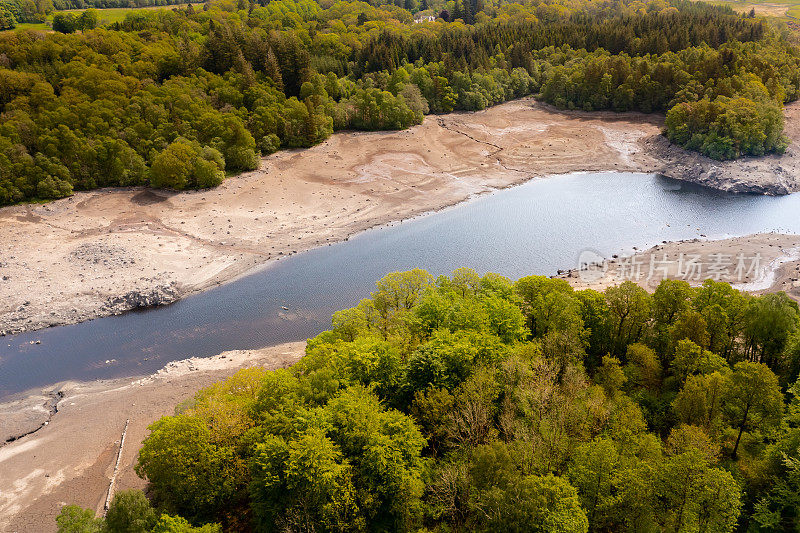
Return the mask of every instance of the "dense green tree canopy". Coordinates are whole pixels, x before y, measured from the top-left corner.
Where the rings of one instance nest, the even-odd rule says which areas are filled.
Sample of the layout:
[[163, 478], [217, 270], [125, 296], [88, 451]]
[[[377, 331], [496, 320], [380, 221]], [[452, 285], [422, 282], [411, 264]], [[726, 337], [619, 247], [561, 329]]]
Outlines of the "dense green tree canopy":
[[[198, 527], [269, 531], [673, 531], [677, 532], [796, 531], [800, 498], [800, 385], [796, 351], [791, 343], [777, 360], [753, 348], [747, 320], [725, 323], [727, 342], [700, 345], [684, 337], [686, 329], [676, 327], [684, 313], [715, 313], [774, 323], [774, 338], [795, 337], [799, 320], [774, 320], [784, 295], [747, 296], [722, 283], [708, 282], [697, 288], [666, 280], [652, 295], [628, 284], [603, 291], [575, 291], [560, 280], [529, 276], [514, 282], [500, 276], [461, 269], [435, 279], [422, 270], [390, 274], [378, 282], [376, 290], [356, 307], [335, 313], [332, 329], [308, 341], [305, 357], [289, 370], [248, 369], [197, 394], [194, 400], [152, 425], [139, 457], [138, 472], [150, 481], [153, 500], [163, 514], [159, 520], [143, 498], [123, 493], [116, 498], [106, 522], [161, 531], [194, 531], [179, 514]], [[89, 513], [68, 505], [58, 520], [64, 532], [103, 526]], [[581, 336], [580, 348], [567, 357], [547, 344], [554, 334]], [[631, 309], [634, 327], [619, 327], [622, 307]], [[620, 341], [620, 330], [631, 343], [617, 356], [607, 355]], [[593, 336], [584, 331], [588, 324], [599, 329]], [[562, 314], [576, 318], [545, 320]]]
[[[666, 111], [666, 134], [673, 142], [721, 159], [779, 151], [784, 149], [782, 104], [799, 96], [798, 50], [762, 20], [737, 16], [731, 10], [680, 0], [606, 2], [602, 0], [534, 1], [517, 4], [456, 0], [452, 8], [457, 20], [414, 23], [412, 13], [422, 7], [416, 3], [315, 2], [311, 0], [275, 0], [264, 4], [215, 0], [200, 7], [133, 11], [121, 22], [95, 29], [101, 17], [95, 11], [57, 12], [52, 22], [56, 35], [30, 31], [0, 33], [0, 204], [63, 197], [77, 190], [113, 185], [144, 185], [181, 189], [215, 186], [227, 173], [256, 169], [259, 156], [283, 148], [311, 146], [341, 129], [399, 129], [420, 123], [424, 113], [476, 110], [531, 93], [564, 109]], [[0, 24], [10, 26], [27, 12], [46, 13], [54, 7], [48, 0], [4, 0], [0, 5]], [[636, 335], [635, 324], [622, 324], [612, 348], [617, 356], [630, 335]]]

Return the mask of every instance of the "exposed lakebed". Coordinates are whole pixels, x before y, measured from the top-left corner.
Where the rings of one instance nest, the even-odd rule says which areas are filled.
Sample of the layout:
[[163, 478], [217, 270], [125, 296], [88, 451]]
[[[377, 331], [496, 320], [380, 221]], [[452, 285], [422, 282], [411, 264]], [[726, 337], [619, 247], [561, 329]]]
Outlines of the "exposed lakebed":
[[173, 360], [216, 354], [225, 350], [254, 348], [310, 337], [329, 327], [332, 312], [353, 305], [368, 295], [377, 279], [390, 271], [423, 268], [438, 276], [464, 265], [481, 273], [496, 272], [514, 278], [531, 274], [551, 275], [576, 266], [580, 252], [589, 248], [605, 256], [668, 241], [705, 237], [719, 238], [764, 232], [800, 233], [800, 195], [770, 197], [724, 193], [657, 176], [628, 173], [588, 173], [536, 180], [413, 220], [365, 232], [347, 241], [288, 257], [246, 277], [164, 307], [0, 338], [0, 401], [21, 392], [67, 380], [87, 380], [149, 374]]

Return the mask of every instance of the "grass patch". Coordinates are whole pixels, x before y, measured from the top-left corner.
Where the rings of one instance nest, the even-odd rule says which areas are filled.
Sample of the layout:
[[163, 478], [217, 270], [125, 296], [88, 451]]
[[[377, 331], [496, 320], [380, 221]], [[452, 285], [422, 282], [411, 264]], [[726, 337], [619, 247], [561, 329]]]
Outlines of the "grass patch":
[[50, 28], [44, 23], [19, 23], [15, 29], [18, 30], [28, 29], [37, 30], [47, 30]]
[[[150, 10], [171, 9], [177, 7], [181, 7], [185, 4], [174, 4], [176, 5], [164, 6], [150, 6], [138, 8], [115, 8], [97, 9], [99, 25], [111, 24], [117, 22], [122, 22], [129, 13], [136, 11]], [[68, 10], [68, 12], [81, 13], [86, 11], [82, 9], [80, 10]], [[52, 20], [52, 14], [50, 18]]]
[[50, 27], [45, 23], [18, 23], [14, 29], [0, 31], [0, 34], [18, 31], [25, 30], [36, 30], [49, 31]]
[[[128, 8], [95, 8], [98, 12], [98, 25], [101, 26], [123, 21], [128, 13], [136, 11], [149, 10], [172, 9], [178, 7], [183, 7], [190, 2], [164, 6], [152, 6]], [[35, 30], [50, 31], [52, 20], [54, 14], [60, 12], [69, 12], [79, 14], [85, 11], [84, 9], [57, 11], [52, 13], [47, 17], [47, 21], [42, 23], [18, 23], [15, 29], [0, 31], [0, 34], [9, 32], [25, 30]]]

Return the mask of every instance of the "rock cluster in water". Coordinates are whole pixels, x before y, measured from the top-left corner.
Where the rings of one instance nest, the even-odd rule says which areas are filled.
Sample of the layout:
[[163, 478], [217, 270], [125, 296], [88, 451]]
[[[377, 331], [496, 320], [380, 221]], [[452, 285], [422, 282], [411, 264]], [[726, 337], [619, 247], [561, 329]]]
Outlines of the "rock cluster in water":
[[174, 282], [170, 284], [158, 286], [144, 290], [134, 290], [120, 296], [109, 298], [102, 308], [112, 314], [118, 314], [122, 312], [134, 309], [154, 307], [160, 306], [172, 303], [180, 298], [180, 294]]

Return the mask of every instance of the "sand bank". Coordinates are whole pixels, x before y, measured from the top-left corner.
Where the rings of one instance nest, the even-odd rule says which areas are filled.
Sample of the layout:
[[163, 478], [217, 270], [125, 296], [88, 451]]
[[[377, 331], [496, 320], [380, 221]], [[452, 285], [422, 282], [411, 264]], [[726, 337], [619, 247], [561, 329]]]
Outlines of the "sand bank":
[[564, 273], [559, 276], [567, 280], [577, 289], [591, 288], [599, 291], [623, 281], [630, 280], [651, 291], [655, 289], [662, 279], [683, 279], [696, 286], [708, 279], [728, 282], [738, 289], [756, 294], [767, 292], [784, 291], [795, 300], [800, 301], [800, 236], [769, 233], [718, 240], [696, 239], [666, 243], [628, 255], [608, 259], [581, 270], [575, 269]]

